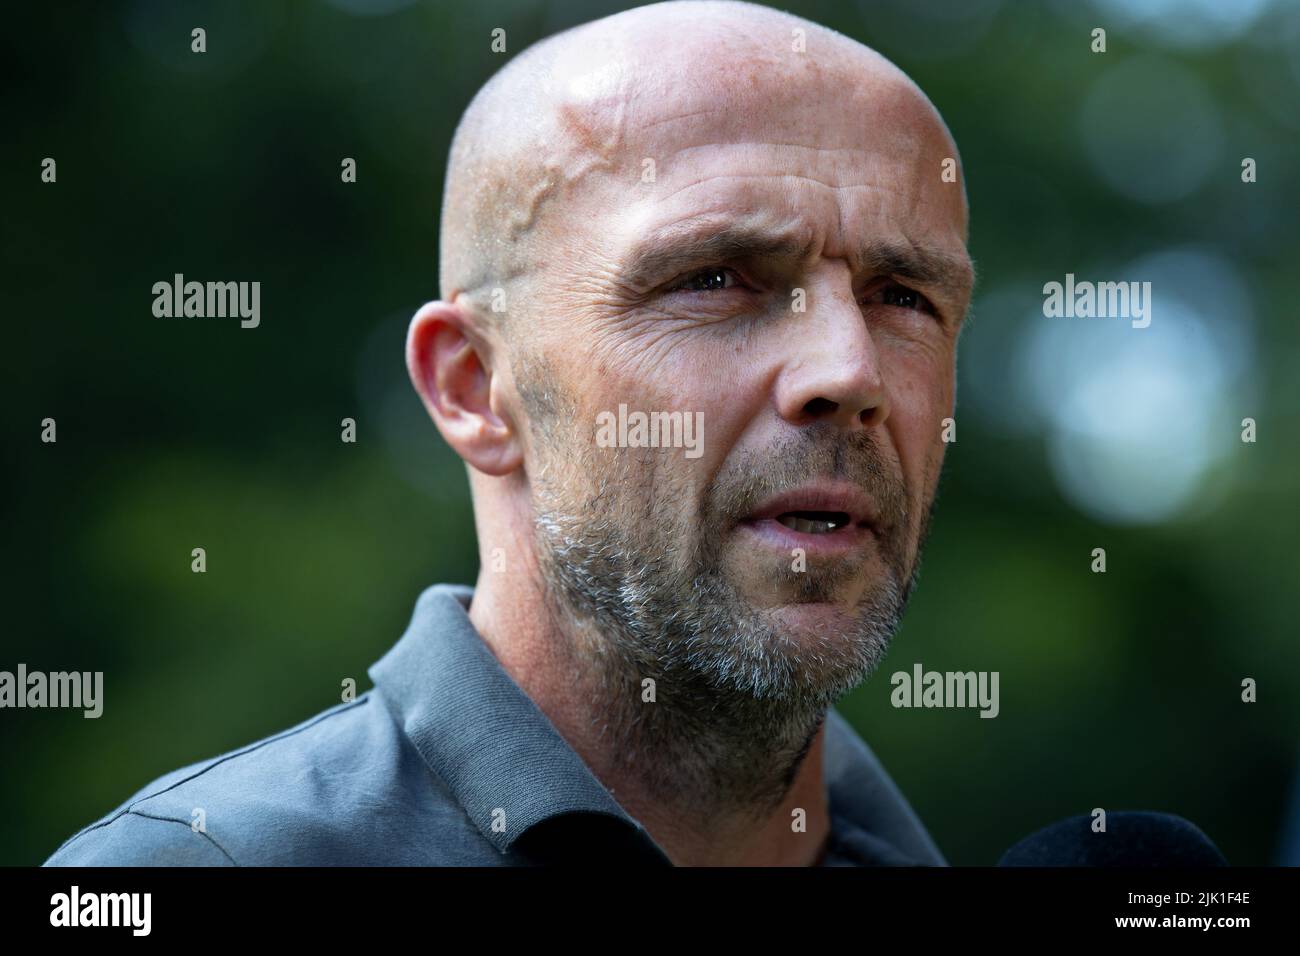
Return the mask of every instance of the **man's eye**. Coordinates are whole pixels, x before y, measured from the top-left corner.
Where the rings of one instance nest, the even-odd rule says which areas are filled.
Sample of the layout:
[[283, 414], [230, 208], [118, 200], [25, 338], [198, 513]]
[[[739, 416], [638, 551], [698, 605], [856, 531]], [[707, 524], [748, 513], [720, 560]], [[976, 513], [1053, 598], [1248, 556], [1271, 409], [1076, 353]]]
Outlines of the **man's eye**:
[[926, 297], [915, 291], [899, 284], [893, 283], [880, 289], [866, 300], [866, 304], [880, 304], [918, 311], [929, 314], [935, 314], [935, 308]]
[[723, 267], [711, 267], [691, 274], [684, 280], [675, 286], [672, 291], [690, 291], [699, 292], [718, 291], [728, 288], [734, 287], [739, 284], [736, 274], [730, 269]]

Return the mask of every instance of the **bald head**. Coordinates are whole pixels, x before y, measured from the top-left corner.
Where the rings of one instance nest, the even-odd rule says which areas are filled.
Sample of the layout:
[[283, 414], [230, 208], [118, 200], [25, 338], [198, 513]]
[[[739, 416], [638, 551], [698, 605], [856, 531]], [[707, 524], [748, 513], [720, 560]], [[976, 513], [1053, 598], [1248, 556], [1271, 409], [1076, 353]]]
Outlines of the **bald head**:
[[[594, 254], [616, 224], [626, 228], [636, 222], [638, 202], [651, 198], [666, 177], [682, 187], [707, 172], [705, 152], [713, 145], [741, 145], [762, 133], [780, 130], [793, 170], [807, 168], [812, 153], [821, 151], [831, 162], [857, 145], [826, 119], [857, 110], [857, 134], [899, 152], [924, 144], [936, 159], [958, 155], [942, 121], [920, 89], [894, 65], [862, 44], [808, 20], [758, 5], [727, 0], [678, 0], [634, 9], [576, 27], [534, 44], [503, 67], [476, 95], [456, 130], [447, 167], [440, 239], [440, 286], [445, 301], [462, 298], [481, 322], [530, 311], [550, 265], [559, 256]], [[965, 196], [957, 186], [961, 239], [965, 238]], [[863, 178], [880, 173], [864, 166]]]

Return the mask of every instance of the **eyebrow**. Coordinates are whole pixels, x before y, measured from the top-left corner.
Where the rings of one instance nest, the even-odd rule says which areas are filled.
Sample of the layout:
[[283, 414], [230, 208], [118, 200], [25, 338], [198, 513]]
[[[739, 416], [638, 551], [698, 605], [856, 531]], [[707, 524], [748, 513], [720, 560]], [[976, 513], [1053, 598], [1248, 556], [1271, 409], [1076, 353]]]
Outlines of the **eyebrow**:
[[942, 289], [950, 293], [968, 295], [972, 290], [974, 282], [974, 264], [967, 255], [955, 255], [949, 252], [913, 242], [901, 243], [890, 240], [871, 240], [859, 252], [859, 267], [875, 275], [891, 275], [911, 280], [921, 284]]
[[[639, 291], [645, 292], [691, 268], [758, 258], [804, 259], [811, 255], [816, 242], [801, 236], [733, 223], [702, 230], [687, 231], [673, 229], [644, 238], [626, 257], [620, 275], [623, 283]], [[974, 269], [970, 258], [916, 242], [887, 239], [870, 239], [857, 249], [851, 263], [855, 272], [895, 276], [940, 289], [954, 296], [969, 295], [974, 284]]]
[[680, 272], [693, 267], [762, 257], [771, 258], [804, 258], [811, 254], [815, 241], [801, 239], [789, 234], [778, 233], [737, 224], [728, 224], [706, 230], [683, 231], [679, 226], [650, 236], [638, 243], [626, 258], [620, 277], [624, 283], [640, 291], [647, 291], [658, 283], [676, 277]]

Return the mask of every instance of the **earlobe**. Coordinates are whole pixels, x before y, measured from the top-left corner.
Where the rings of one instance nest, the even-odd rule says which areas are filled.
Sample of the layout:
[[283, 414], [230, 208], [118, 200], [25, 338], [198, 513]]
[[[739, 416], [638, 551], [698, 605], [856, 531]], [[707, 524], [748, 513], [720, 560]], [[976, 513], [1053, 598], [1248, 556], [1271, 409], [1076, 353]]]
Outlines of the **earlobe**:
[[460, 303], [437, 301], [424, 304], [412, 319], [406, 342], [406, 364], [413, 385], [445, 440], [468, 464], [487, 474], [501, 476], [516, 470], [522, 462], [522, 450], [509, 412], [498, 412], [493, 401], [494, 375], [485, 344], [477, 337], [472, 317]]

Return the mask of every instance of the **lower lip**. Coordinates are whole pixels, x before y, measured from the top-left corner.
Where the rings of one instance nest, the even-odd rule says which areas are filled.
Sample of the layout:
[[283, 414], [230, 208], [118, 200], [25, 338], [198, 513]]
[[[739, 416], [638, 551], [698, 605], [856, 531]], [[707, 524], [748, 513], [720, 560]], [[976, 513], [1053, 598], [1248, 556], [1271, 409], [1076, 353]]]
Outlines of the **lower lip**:
[[848, 554], [862, 549], [876, 537], [871, 527], [853, 524], [827, 533], [806, 533], [790, 528], [773, 518], [741, 522], [739, 527], [765, 545], [788, 552], [798, 548], [809, 554], [830, 556]]

